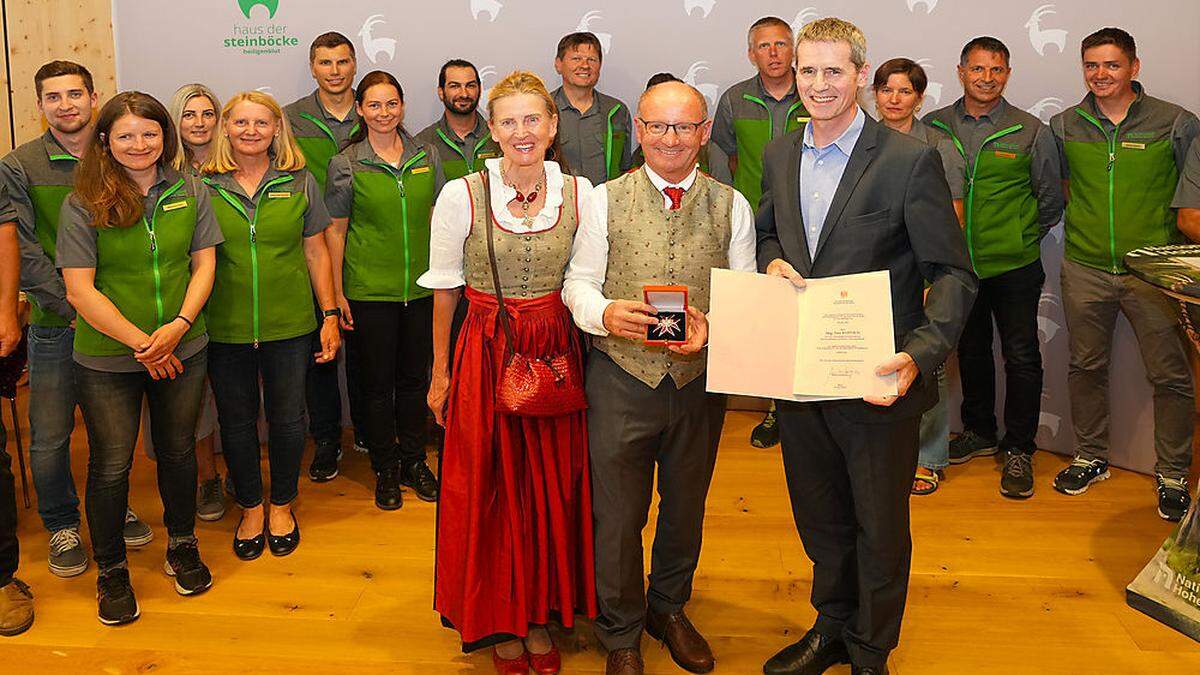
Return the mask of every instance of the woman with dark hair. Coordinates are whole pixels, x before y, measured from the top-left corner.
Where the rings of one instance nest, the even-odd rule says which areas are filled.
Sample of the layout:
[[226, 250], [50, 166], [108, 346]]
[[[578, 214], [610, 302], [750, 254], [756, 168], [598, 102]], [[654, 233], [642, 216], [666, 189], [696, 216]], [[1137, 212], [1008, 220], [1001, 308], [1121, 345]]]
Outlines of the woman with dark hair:
[[154, 98], [138, 92], [125, 92], [111, 99], [99, 112], [95, 136], [79, 167], [74, 191], [62, 206], [57, 242], [57, 265], [62, 268], [68, 299], [79, 315], [74, 345], [75, 377], [90, 444], [86, 504], [94, 555], [99, 568], [98, 589], [99, 620], [110, 625], [129, 623], [140, 615], [127, 568], [123, 530], [128, 499], [128, 482], [143, 397], [147, 398], [157, 453], [156, 471], [169, 539], [164, 569], [181, 595], [201, 593], [211, 585], [212, 576], [200, 558], [194, 533], [197, 471], [193, 440], [205, 379], [207, 334], [202, 310], [213, 286], [216, 247], [222, 240], [205, 187], [196, 178], [178, 173], [171, 165], [176, 153], [176, 132], [167, 110]]
[[[251, 91], [237, 94], [222, 109], [222, 130], [209, 161], [201, 168], [212, 191], [213, 210], [226, 240], [217, 250], [216, 277], [207, 313], [212, 340], [209, 356], [209, 375], [216, 401], [223, 449], [242, 515], [233, 537], [233, 550], [241, 560], [254, 560], [268, 547], [274, 556], [288, 556], [300, 543], [300, 530], [291, 506], [298, 495], [299, 468], [304, 447], [305, 378], [310, 362], [326, 363], [337, 357], [340, 337], [328, 250], [322, 234], [330, 223], [322, 197], [278, 103], [266, 93]], [[266, 412], [270, 474], [270, 508], [265, 510], [257, 420], [261, 399]], [[324, 319], [318, 329], [313, 297], [315, 291]]]
[[[561, 298], [563, 278], [578, 224], [579, 205], [592, 191], [588, 179], [568, 175], [549, 158], [558, 130], [558, 108], [537, 75], [518, 71], [498, 82], [489, 94], [489, 126], [504, 156], [486, 160], [484, 170], [448, 183], [440, 193], [433, 214], [429, 269], [417, 283], [434, 290], [433, 373], [427, 402], [446, 431], [442, 456], [435, 573], [435, 607], [446, 625], [459, 631], [465, 651], [492, 646], [494, 665], [500, 673], [557, 673], [561, 660], [545, 626], [552, 620], [570, 628], [576, 615], [596, 616], [590, 483], [579, 335]], [[553, 365], [554, 379], [579, 385], [529, 400], [534, 406], [571, 401], [552, 410], [528, 411], [506, 407], [497, 392], [505, 368], [518, 359]], [[462, 295], [471, 300], [450, 365], [451, 318]]]
[[[953, 167], [961, 158], [948, 143], [945, 136], [915, 117], [922, 104], [928, 80], [923, 68], [908, 58], [895, 58], [882, 63], [874, 74], [873, 89], [878, 113], [883, 124], [894, 130], [914, 137], [929, 145], [938, 146], [948, 176], [953, 174]], [[921, 419], [919, 459], [911, 492], [915, 495], [930, 494], [938, 489], [940, 473], [948, 464], [949, 447], [948, 391], [943, 367], [939, 366], [937, 373], [939, 400]]]
[[425, 396], [432, 356], [432, 292], [417, 285], [417, 278], [429, 268], [430, 210], [444, 180], [437, 154], [414, 139], [403, 129], [404, 105], [403, 89], [392, 75], [375, 70], [362, 79], [355, 92], [356, 110], [362, 122], [345, 149], [331, 160], [327, 171], [325, 202], [333, 221], [326, 233], [332, 264], [335, 293], [349, 347], [358, 362], [369, 366], [360, 370], [359, 381], [364, 397], [364, 424], [372, 467], [376, 475], [375, 505], [383, 511], [401, 508], [401, 483], [410, 487], [424, 502], [438, 499], [438, 483], [427, 465], [424, 446], [426, 417]]

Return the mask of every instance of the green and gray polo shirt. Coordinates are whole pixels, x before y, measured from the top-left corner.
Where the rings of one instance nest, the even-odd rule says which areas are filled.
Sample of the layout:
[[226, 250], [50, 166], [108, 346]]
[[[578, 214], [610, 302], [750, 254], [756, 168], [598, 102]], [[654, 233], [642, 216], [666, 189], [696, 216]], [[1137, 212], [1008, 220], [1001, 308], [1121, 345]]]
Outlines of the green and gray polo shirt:
[[1182, 241], [1171, 206], [1188, 149], [1200, 131], [1200, 123], [1195, 115], [1175, 104], [1145, 94], [1141, 83], [1133, 82], [1136, 97], [1120, 124], [1114, 124], [1099, 109], [1090, 91], [1078, 105], [1055, 115], [1049, 123], [1059, 149], [1064, 179], [1069, 180], [1069, 197], [1065, 211], [1066, 259], [1115, 274], [1126, 273], [1123, 261], [1125, 253], [1144, 246], [1178, 243]]
[[[415, 136], [417, 142], [429, 148], [439, 161], [446, 181], [453, 180], [483, 169], [484, 160], [501, 156], [500, 148], [491, 135], [486, 121], [480, 113], [475, 112], [475, 125], [465, 138], [460, 138], [448, 125], [445, 114], [436, 122], [425, 128]], [[406, 140], [406, 152], [409, 145]]]
[[362, 122], [353, 106], [343, 121], [328, 112], [320, 102], [318, 90], [286, 106], [284, 110], [294, 136], [306, 160], [306, 167], [316, 180], [320, 190], [324, 190], [327, 167], [330, 159], [344, 148], [349, 138]]
[[[210, 204], [208, 190], [198, 178], [164, 167], [143, 201], [143, 217], [129, 227], [94, 228], [90, 210], [72, 195], [63, 201], [57, 237], [57, 263], [60, 268], [89, 268], [95, 270], [94, 287], [111, 301], [121, 315], [148, 335], [179, 315], [191, 277], [191, 254], [218, 245], [224, 240]], [[85, 367], [106, 372], [143, 372], [145, 367], [133, 357], [133, 349], [94, 328], [80, 315], [74, 339], [74, 360]], [[208, 344], [204, 312], [199, 313], [173, 353], [182, 361], [195, 355]]]
[[431, 147], [402, 132], [404, 151], [396, 166], [383, 161], [366, 140], [350, 146], [331, 161], [324, 200], [333, 218], [349, 218], [341, 272], [343, 293], [349, 300], [405, 302], [430, 296], [433, 292], [417, 285], [417, 280], [429, 267], [430, 221], [433, 203], [445, 182], [438, 157]]
[[1063, 197], [1057, 149], [1050, 129], [1037, 118], [1013, 106], [1002, 97], [988, 113], [975, 117], [967, 113], [963, 99], [928, 114], [924, 122], [945, 134], [962, 160], [958, 165], [962, 170], [947, 176], [953, 198], [964, 200], [964, 228], [968, 251], [976, 274], [985, 279], [1028, 265], [1040, 258], [1040, 238], [1059, 221], [1063, 211]]
[[311, 279], [303, 249], [304, 239], [322, 234], [330, 222], [321, 191], [311, 173], [306, 170], [284, 171], [271, 167], [252, 194], [247, 194], [234, 177], [233, 172], [208, 175], [203, 180], [212, 189], [211, 203], [225, 240], [217, 249], [217, 267], [213, 290], [206, 308], [208, 328], [212, 340], [223, 343], [248, 344], [295, 338], [317, 329]]
[[723, 93], [718, 103], [712, 133], [712, 140], [729, 157], [737, 157], [737, 166], [733, 178], [733, 186], [757, 209], [762, 191], [762, 156], [767, 143], [773, 139], [803, 127], [809, 119], [806, 111], [796, 92], [794, 83], [783, 99], [775, 99], [764, 88], [759, 74], [732, 86]]
[[45, 327], [66, 327], [75, 317], [75, 310], [66, 300], [65, 286], [55, 264], [58, 224], [63, 201], [72, 190], [78, 159], [65, 150], [54, 137], [52, 131], [48, 130], [41, 136], [18, 147], [0, 161], [0, 179], [6, 187], [16, 213], [21, 253], [21, 288], [31, 300], [33, 325]]
[[593, 185], [599, 185], [628, 171], [632, 166], [632, 147], [634, 143], [631, 113], [627, 106], [620, 101], [597, 90], [593, 91], [593, 105], [586, 111], [580, 111], [572, 106], [561, 86], [552, 93], [559, 112], [557, 139], [567, 164], [568, 173], [588, 178]]

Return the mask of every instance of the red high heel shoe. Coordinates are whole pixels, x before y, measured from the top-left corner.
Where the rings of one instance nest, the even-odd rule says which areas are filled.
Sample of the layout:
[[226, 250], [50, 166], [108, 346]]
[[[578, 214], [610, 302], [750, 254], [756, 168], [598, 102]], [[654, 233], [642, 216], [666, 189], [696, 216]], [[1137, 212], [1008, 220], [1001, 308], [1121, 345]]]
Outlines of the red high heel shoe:
[[552, 644], [551, 649], [547, 652], [542, 654], [538, 654], [531, 652], [527, 652], [531, 668], [536, 673], [540, 675], [554, 675], [560, 672], [561, 666], [561, 659], [560, 654], [556, 646]]
[[507, 659], [500, 656], [497, 651], [493, 647], [493, 662], [498, 675], [528, 675], [530, 665], [529, 654], [523, 651], [520, 656], [512, 659]]

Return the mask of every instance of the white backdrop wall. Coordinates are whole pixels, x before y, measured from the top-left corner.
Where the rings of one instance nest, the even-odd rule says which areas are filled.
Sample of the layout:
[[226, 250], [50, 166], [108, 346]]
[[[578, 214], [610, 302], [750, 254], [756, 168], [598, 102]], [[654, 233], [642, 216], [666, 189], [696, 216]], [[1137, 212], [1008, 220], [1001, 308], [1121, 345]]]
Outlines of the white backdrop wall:
[[[1193, 0], [1059, 0], [1053, 3], [1029, 0], [982, 4], [973, 0], [716, 0], [560, 0], [552, 3], [527, 0], [336, 0], [209, 0], [195, 4], [157, 0], [113, 0], [118, 87], [144, 90], [166, 101], [177, 86], [192, 81], [207, 83], [223, 98], [243, 89], [264, 89], [286, 103], [314, 89], [307, 67], [307, 46], [318, 33], [336, 29], [356, 42], [360, 76], [377, 67], [394, 73], [406, 88], [407, 128], [414, 133], [442, 113], [434, 94], [438, 66], [449, 58], [467, 58], [479, 66], [485, 89], [514, 68], [530, 69], [542, 75], [553, 89], [559, 83], [552, 64], [557, 39], [580, 28], [598, 34], [605, 52], [601, 90], [633, 103], [650, 74], [669, 70], [697, 86], [713, 104], [725, 87], [754, 73], [746, 58], [746, 27], [762, 15], [778, 15], [797, 27], [814, 18], [833, 14], [857, 23], [868, 37], [871, 64], [902, 55], [924, 63], [930, 78], [924, 110], [953, 102], [961, 93], [954, 69], [963, 42], [983, 33], [1000, 38], [1011, 48], [1013, 72], [1007, 92], [1009, 101], [1045, 119], [1082, 98], [1084, 91], [1079, 64], [1079, 40], [1104, 25], [1122, 26], [1137, 38], [1142, 65], [1141, 78], [1150, 93], [1200, 111], [1200, 3]], [[1046, 373], [1039, 447], [1070, 453], [1072, 442], [1066, 387], [1067, 339], [1059, 296], [1058, 272], [1062, 248], [1061, 227], [1042, 245], [1048, 280], [1040, 317]], [[1113, 373], [1112, 447], [1116, 464], [1146, 471], [1153, 465], [1151, 396], [1129, 326], [1122, 320], [1118, 331]]]

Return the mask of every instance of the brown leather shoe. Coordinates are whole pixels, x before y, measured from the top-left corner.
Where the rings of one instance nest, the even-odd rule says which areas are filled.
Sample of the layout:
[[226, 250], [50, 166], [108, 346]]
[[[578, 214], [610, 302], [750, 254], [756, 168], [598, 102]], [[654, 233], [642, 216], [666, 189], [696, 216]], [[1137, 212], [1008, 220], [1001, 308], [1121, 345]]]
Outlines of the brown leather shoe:
[[666, 645], [675, 663], [685, 670], [694, 673], [706, 673], [712, 671], [715, 666], [715, 660], [707, 640], [696, 630], [682, 609], [669, 615], [662, 615], [648, 609], [645, 625], [645, 632]]
[[15, 636], [27, 630], [32, 624], [34, 619], [33, 596], [28, 586], [18, 579], [14, 578], [11, 582], [0, 589], [0, 635], [7, 636]]
[[644, 671], [644, 663], [639, 650], [635, 648], [623, 648], [610, 651], [606, 662], [606, 675], [642, 675]]

